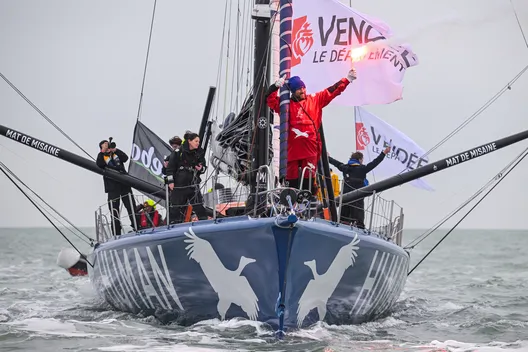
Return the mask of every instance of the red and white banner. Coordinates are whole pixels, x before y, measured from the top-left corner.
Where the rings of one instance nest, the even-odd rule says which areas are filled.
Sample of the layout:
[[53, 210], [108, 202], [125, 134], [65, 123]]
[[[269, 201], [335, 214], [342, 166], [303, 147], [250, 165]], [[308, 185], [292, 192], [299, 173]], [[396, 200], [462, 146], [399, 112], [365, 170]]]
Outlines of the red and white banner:
[[[409, 171], [428, 164], [430, 159], [425, 155], [425, 151], [417, 143], [397, 129], [373, 114], [360, 107], [357, 107], [355, 120], [356, 132], [356, 150], [362, 152], [364, 156], [363, 160], [363, 164], [367, 164], [374, 159], [385, 149], [385, 145], [391, 145], [391, 150], [384, 159], [372, 172], [389, 178], [402, 172]], [[423, 179], [417, 179], [409, 183], [413, 186], [431, 191], [435, 190]]]
[[417, 65], [419, 60], [408, 45], [391, 45], [385, 40], [393, 36], [390, 27], [381, 21], [361, 13], [335, 0], [293, 0], [294, 13], [292, 27], [292, 51], [291, 76], [298, 76], [306, 83], [308, 93], [314, 93], [328, 87], [347, 75], [352, 66], [357, 70], [357, 78], [334, 102], [341, 105], [356, 106], [379, 104], [387, 104], [402, 99], [403, 86], [402, 82], [407, 68]]

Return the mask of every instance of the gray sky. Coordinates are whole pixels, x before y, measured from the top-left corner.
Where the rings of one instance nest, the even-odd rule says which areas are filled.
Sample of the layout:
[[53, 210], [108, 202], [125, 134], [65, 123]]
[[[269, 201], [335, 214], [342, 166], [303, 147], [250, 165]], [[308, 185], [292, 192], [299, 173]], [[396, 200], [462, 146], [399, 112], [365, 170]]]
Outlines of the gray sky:
[[[119, 147], [129, 154], [139, 100], [153, 1], [71, 1], [1, 0], [0, 5], [0, 71], [75, 141], [95, 157], [99, 140], [113, 136]], [[492, 97], [528, 63], [528, 49], [525, 45], [509, 1], [501, 0], [434, 0], [376, 1], [358, 0], [353, 2], [355, 9], [383, 20], [391, 26], [396, 35], [411, 44], [420, 61], [419, 65], [408, 70], [404, 82], [404, 100], [392, 104], [366, 108], [405, 133], [427, 150], [435, 145]], [[191, 129], [198, 129], [209, 85], [216, 85], [225, 1], [180, 1], [158, 0], [143, 104], [142, 121], [164, 139]], [[102, 177], [2, 137], [0, 141], [0, 159], [47, 201], [78, 226], [93, 226], [94, 210], [106, 201]], [[428, 228], [470, 196], [528, 145], [526, 141], [426, 178], [436, 192], [428, 192], [406, 185], [385, 193], [383, 197], [394, 198], [405, 210], [406, 228]], [[525, 107], [528, 73], [496, 102], [458, 134], [431, 154], [432, 161], [526, 129]], [[522, 162], [460, 226], [466, 228], [528, 228], [528, 206], [524, 199], [524, 187], [528, 174], [528, 163]], [[0, 123], [80, 155], [84, 154], [49, 124], [6, 84], [0, 79]], [[328, 106], [323, 116], [328, 148], [334, 157], [345, 161], [353, 149], [354, 124], [351, 107]], [[0, 226], [46, 226], [50, 225], [4, 176], [0, 175], [2, 194]], [[524, 29], [528, 33], [528, 2], [513, 0]], [[344, 140], [351, 144], [343, 148]]]

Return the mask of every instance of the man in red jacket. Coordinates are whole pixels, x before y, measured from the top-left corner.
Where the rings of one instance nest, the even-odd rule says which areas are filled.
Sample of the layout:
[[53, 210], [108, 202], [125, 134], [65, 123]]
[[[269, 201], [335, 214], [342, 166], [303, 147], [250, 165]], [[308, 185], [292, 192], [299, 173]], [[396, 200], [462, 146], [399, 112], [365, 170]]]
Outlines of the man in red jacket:
[[[316, 179], [316, 168], [321, 152], [321, 144], [319, 130], [322, 120], [322, 109], [345, 90], [349, 83], [356, 79], [356, 71], [352, 68], [347, 76], [328, 88], [314, 94], [307, 95], [305, 83], [297, 76], [293, 76], [286, 83], [291, 93], [289, 111], [288, 149], [287, 158], [287, 171], [286, 180], [291, 188], [308, 189], [309, 169], [304, 172], [303, 184], [299, 186], [299, 168], [303, 169], [308, 166], [312, 171], [312, 195], [317, 192], [315, 183]], [[281, 78], [268, 88], [266, 96], [268, 106], [276, 113], [280, 113], [279, 100], [279, 94], [274, 94], [285, 82], [284, 78]]]

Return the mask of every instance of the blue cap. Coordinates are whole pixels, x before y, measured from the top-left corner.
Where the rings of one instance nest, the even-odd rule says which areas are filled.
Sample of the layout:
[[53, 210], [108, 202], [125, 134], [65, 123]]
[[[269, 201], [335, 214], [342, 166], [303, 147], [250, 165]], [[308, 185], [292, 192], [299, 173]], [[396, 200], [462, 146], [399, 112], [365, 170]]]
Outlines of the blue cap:
[[291, 92], [295, 92], [297, 90], [301, 88], [306, 88], [306, 87], [303, 81], [297, 76], [292, 76], [294, 77], [290, 77], [288, 81], [289, 88]]

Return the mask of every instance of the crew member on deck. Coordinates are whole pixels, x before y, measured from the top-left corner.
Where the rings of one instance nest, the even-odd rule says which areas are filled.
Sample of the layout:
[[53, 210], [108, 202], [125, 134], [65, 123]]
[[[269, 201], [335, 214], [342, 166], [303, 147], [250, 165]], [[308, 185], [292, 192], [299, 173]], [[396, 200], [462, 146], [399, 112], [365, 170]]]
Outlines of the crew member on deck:
[[154, 227], [158, 227], [161, 222], [161, 217], [159, 213], [156, 209], [156, 205], [154, 201], [149, 199], [142, 204], [137, 207], [136, 210], [140, 215], [139, 222], [139, 228], [144, 229]]
[[[169, 144], [173, 150], [176, 150], [180, 148], [182, 143], [182, 139], [178, 136], [174, 136], [169, 140]], [[166, 175], [166, 168], [167, 168], [170, 155], [165, 157], [162, 169], [162, 174], [165, 175]]]
[[[317, 193], [315, 174], [322, 146], [319, 136], [319, 131], [322, 120], [322, 109], [345, 90], [349, 83], [356, 79], [356, 71], [352, 68], [345, 79], [343, 78], [328, 88], [314, 94], [307, 95], [305, 83], [297, 76], [291, 77], [286, 84], [291, 92], [289, 108], [289, 126], [288, 137], [287, 170], [286, 180], [289, 187], [301, 189], [308, 189], [309, 169], [304, 174], [304, 181], [299, 185], [299, 169], [303, 170], [306, 166], [312, 169], [312, 195]], [[285, 82], [284, 78], [280, 78], [268, 88], [266, 95], [268, 106], [276, 113], [280, 113], [279, 96], [276, 92]]]
[[[108, 193], [108, 206], [112, 214], [113, 224], [112, 229], [114, 236], [121, 235], [120, 208], [121, 199], [127, 210], [130, 220], [132, 229], [135, 225], [134, 219], [135, 215], [134, 211], [136, 207], [135, 199], [130, 186], [121, 183], [106, 176], [103, 176], [105, 193]], [[117, 148], [115, 143], [110, 137], [110, 144], [108, 140], [104, 140], [99, 143], [100, 151], [97, 157], [96, 162], [97, 166], [103, 169], [112, 169], [120, 173], [127, 174], [124, 164], [128, 159], [127, 154]]]
[[[382, 162], [386, 155], [386, 154], [390, 152], [390, 145], [377, 157], [372, 161], [366, 165], [363, 165], [363, 154], [360, 152], [356, 152], [352, 153], [351, 157], [347, 164], [342, 163], [329, 156], [329, 163], [335, 166], [341, 171], [342, 171], [345, 182], [343, 192], [346, 193], [369, 185], [366, 175]], [[344, 219], [350, 221], [350, 224], [363, 229], [365, 228], [364, 219], [364, 198], [348, 204], [342, 204], [341, 214]]]
[[188, 201], [192, 206], [199, 220], [207, 219], [206, 211], [203, 205], [203, 198], [200, 189], [201, 180], [200, 175], [205, 173], [206, 167], [205, 152], [200, 146], [200, 139], [197, 133], [185, 133], [183, 142], [180, 149], [172, 151], [167, 168], [167, 181], [171, 190], [170, 201], [171, 203], [169, 215], [169, 221], [171, 224], [184, 222]]

